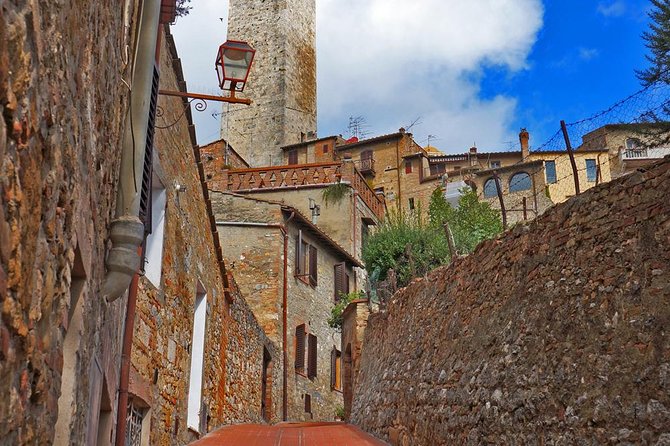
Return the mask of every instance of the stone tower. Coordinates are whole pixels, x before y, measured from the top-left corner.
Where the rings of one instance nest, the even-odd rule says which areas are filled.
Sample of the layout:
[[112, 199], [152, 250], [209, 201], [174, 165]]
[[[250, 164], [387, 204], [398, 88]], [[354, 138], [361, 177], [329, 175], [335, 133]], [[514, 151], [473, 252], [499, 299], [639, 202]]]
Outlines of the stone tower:
[[252, 167], [283, 164], [281, 146], [299, 142], [316, 131], [316, 11], [315, 0], [230, 0], [228, 31], [228, 39], [248, 41], [257, 51], [245, 91], [239, 95], [253, 100], [252, 106], [224, 105], [221, 126], [221, 134]]

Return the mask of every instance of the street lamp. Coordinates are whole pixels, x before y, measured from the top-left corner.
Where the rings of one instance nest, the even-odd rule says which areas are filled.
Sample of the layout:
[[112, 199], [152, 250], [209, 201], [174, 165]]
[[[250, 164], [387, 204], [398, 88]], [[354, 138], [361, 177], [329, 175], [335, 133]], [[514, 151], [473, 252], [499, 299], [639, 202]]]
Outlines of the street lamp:
[[247, 42], [229, 40], [222, 44], [219, 48], [215, 65], [219, 81], [219, 87], [223, 90], [231, 91], [231, 97], [236, 92], [242, 92], [246, 84], [256, 51]]
[[176, 91], [159, 90], [159, 94], [163, 95], [179, 97], [194, 100], [198, 100], [205, 105], [198, 108], [198, 104], [196, 104], [197, 111], [203, 111], [206, 107], [205, 101], [214, 101], [250, 105], [252, 100], [244, 98], [236, 98], [235, 92], [242, 92], [246, 84], [254, 57], [255, 51], [248, 43], [240, 41], [229, 40], [219, 47], [215, 64], [220, 88], [225, 91], [230, 91], [230, 96], [218, 96]]

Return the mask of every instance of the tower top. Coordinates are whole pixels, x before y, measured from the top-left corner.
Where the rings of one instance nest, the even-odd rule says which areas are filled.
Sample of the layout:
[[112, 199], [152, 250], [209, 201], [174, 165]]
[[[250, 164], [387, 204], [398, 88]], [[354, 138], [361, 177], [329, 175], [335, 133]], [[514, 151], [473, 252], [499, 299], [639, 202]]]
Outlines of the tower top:
[[316, 10], [315, 0], [230, 0], [228, 31], [228, 39], [248, 41], [256, 50], [256, 57], [243, 95], [252, 99], [252, 106], [225, 105], [222, 116], [221, 134], [253, 167], [258, 166], [283, 164], [281, 146], [299, 142], [306, 134], [316, 134]]

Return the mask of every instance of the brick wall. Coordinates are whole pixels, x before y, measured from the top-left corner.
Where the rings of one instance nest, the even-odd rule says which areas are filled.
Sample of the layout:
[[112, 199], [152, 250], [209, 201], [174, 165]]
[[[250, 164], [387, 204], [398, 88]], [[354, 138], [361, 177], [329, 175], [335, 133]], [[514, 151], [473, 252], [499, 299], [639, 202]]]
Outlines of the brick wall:
[[[124, 41], [123, 15], [117, 1], [3, 2], [0, 8], [0, 153], [0, 301], [2, 306], [0, 324], [0, 437], [5, 444], [52, 444], [64, 365], [78, 378], [68, 384], [74, 405], [67, 430], [75, 444], [84, 444], [87, 424], [98, 417], [98, 409], [91, 409], [91, 396], [102, 392], [101, 372], [113, 390], [116, 384], [119, 348], [119, 327], [125, 305], [124, 298], [108, 306], [97, 295], [105, 273], [103, 260], [108, 224], [113, 213], [123, 115], [127, 101], [127, 89], [121, 80], [128, 75], [121, 58]], [[71, 361], [63, 356], [63, 346], [68, 328], [72, 334]], [[70, 326], [75, 313], [82, 325]], [[115, 392], [107, 395], [115, 400]]]
[[670, 324], [670, 200], [670, 157], [653, 167], [593, 188], [579, 196], [554, 207], [528, 225], [518, 226], [495, 240], [483, 242], [473, 254], [414, 282], [394, 296], [385, 312], [371, 316], [365, 335], [360, 371], [354, 395], [352, 422], [397, 444], [668, 444], [670, 428], [670, 346], [667, 329]]

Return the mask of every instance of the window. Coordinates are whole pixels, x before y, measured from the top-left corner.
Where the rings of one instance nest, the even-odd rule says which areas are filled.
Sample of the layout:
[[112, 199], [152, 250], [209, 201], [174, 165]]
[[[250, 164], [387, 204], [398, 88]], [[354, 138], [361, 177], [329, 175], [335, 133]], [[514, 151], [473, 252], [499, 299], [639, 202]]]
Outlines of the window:
[[289, 165], [293, 165], [298, 164], [298, 153], [297, 149], [293, 149], [288, 152], [288, 163]]
[[594, 159], [586, 159], [586, 167], [587, 181], [590, 182], [595, 182], [597, 177], [597, 169], [596, 160]]
[[408, 174], [412, 173], [412, 162], [408, 160], [409, 161], [405, 161], [405, 173]]
[[510, 193], [523, 191], [532, 189], [532, 183], [530, 175], [524, 172], [520, 172], [515, 174], [510, 178], [509, 189]]
[[317, 337], [313, 334], [310, 333], [308, 336], [308, 341], [307, 364], [307, 374], [308, 378], [312, 379], [317, 376]]
[[334, 284], [335, 295], [334, 298], [335, 302], [339, 302], [341, 298], [342, 294], [349, 294], [349, 276], [346, 272], [346, 265], [344, 262], [335, 265], [334, 268], [335, 277]]
[[126, 446], [142, 446], [142, 427], [144, 415], [144, 409], [135, 406], [131, 400], [128, 404], [127, 412], [126, 431], [126, 440], [125, 442]]
[[295, 340], [295, 368], [297, 373], [304, 374], [305, 362], [305, 347], [306, 327], [304, 323], [296, 327]]
[[156, 288], [160, 288], [160, 283], [162, 271], [162, 257], [163, 251], [164, 231], [166, 208], [166, 191], [164, 185], [154, 173], [153, 175], [151, 197], [151, 211], [150, 215], [151, 221], [151, 232], [146, 239], [145, 266], [145, 276]]
[[491, 161], [490, 164], [490, 168], [500, 168], [501, 166], [501, 161], [497, 160], [495, 161]]
[[304, 282], [314, 287], [317, 285], [318, 271], [318, 251], [316, 247], [307, 243], [307, 242], [302, 239], [302, 232], [301, 230], [296, 238], [295, 276]]
[[304, 407], [305, 413], [310, 413], [310, 415], [312, 411], [311, 404], [311, 395], [309, 394], [304, 394]]
[[196, 432], [201, 432], [202, 412], [202, 384], [204, 360], [205, 335], [205, 331], [207, 312], [207, 295], [201, 283], [198, 281], [195, 303], [191, 349], [191, 362], [189, 384], [187, 416], [187, 424], [188, 428]]
[[430, 175], [439, 175], [445, 173], [446, 169], [445, 164], [430, 164]]
[[409, 198], [408, 202], [409, 204], [409, 210], [413, 210], [415, 209], [415, 205], [414, 198]]
[[327, 144], [323, 144], [322, 149], [322, 153], [325, 154], [329, 152], [329, 144], [325, 143]]
[[337, 348], [333, 347], [331, 354], [331, 390], [342, 390], [341, 381], [341, 366], [342, 362], [341, 353]]
[[557, 182], [555, 161], [545, 161], [545, 170], [546, 180], [548, 184], [553, 184]]
[[484, 196], [485, 198], [489, 198], [496, 197], [497, 195], [497, 190], [494, 178], [490, 178], [485, 182], [484, 187]]

